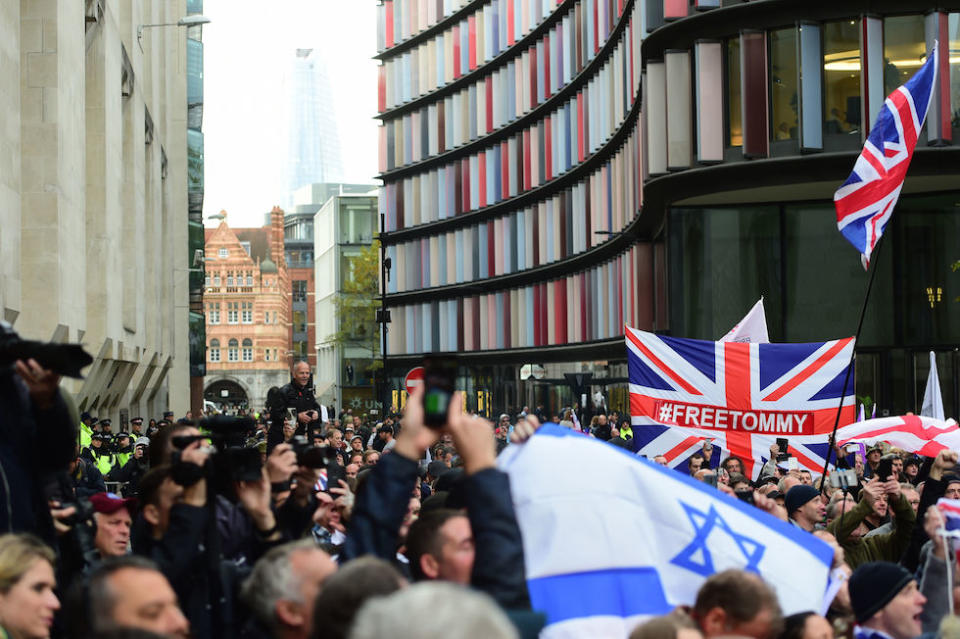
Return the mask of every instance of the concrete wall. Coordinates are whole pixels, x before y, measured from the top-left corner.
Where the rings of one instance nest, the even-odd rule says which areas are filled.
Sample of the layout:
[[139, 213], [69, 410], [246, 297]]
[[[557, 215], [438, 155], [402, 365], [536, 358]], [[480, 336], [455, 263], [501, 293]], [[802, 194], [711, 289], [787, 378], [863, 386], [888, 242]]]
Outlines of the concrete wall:
[[[64, 387], [75, 394], [79, 408], [117, 419], [122, 411], [154, 417], [167, 407], [182, 415], [189, 403], [187, 291], [186, 96], [185, 30], [176, 27], [144, 30], [142, 48], [136, 33], [140, 23], [175, 22], [186, 12], [185, 0], [88, 0], [69, 2], [50, 0], [0, 0], [0, 142], [4, 149], [0, 161], [0, 308], [23, 338], [82, 342], [96, 359], [83, 381], [64, 380]], [[146, 132], [147, 113], [153, 123], [152, 136]]]

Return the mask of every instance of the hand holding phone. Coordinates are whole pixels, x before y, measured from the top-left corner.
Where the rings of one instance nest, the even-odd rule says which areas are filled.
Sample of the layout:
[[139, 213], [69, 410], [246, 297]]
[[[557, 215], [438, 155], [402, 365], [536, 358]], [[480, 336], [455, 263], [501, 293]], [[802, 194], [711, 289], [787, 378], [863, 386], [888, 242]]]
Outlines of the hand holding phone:
[[876, 475], [882, 482], [886, 482], [893, 473], [892, 462], [893, 462], [892, 458], [882, 458], [879, 463], [876, 470]]
[[446, 425], [452, 397], [454, 393], [457, 370], [457, 360], [452, 357], [439, 357], [430, 355], [425, 357], [423, 361], [424, 373], [424, 394], [423, 398], [424, 424], [432, 428], [438, 429]]

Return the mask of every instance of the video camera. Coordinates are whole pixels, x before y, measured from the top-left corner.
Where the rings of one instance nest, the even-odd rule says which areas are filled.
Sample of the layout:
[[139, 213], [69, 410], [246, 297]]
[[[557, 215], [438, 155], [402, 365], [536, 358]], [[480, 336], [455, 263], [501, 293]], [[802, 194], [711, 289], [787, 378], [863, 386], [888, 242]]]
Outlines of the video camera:
[[210, 435], [196, 435], [174, 436], [171, 441], [176, 451], [182, 451], [197, 441], [210, 440], [213, 444], [216, 453], [213, 457], [216, 476], [228, 478], [232, 481], [256, 481], [262, 478], [262, 464], [260, 450], [245, 446], [247, 434], [255, 429], [255, 423], [251, 417], [237, 417], [217, 415], [200, 420], [199, 428], [209, 431]]
[[81, 370], [93, 362], [92, 356], [85, 351], [81, 345], [75, 344], [46, 343], [21, 339], [9, 323], [0, 320], [0, 366], [8, 366], [19, 360], [33, 359], [44, 368], [60, 375], [82, 379]]

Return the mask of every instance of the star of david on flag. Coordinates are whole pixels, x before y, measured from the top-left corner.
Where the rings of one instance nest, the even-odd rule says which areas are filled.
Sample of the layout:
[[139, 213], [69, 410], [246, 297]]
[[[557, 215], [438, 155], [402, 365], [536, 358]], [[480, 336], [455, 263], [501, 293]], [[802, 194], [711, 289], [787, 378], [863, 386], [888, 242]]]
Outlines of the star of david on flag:
[[821, 608], [834, 551], [825, 543], [802, 530], [689, 477], [649, 462], [629, 452], [555, 424], [545, 424], [526, 443], [508, 446], [498, 458], [498, 466], [509, 474], [513, 502], [523, 539], [526, 576], [533, 609], [547, 614], [548, 625], [541, 634], [542, 639], [559, 639], [587, 637], [626, 638], [637, 623], [651, 616], [665, 614], [678, 605], [691, 605], [707, 577], [730, 568], [752, 571], [774, 586], [784, 614]]
[[851, 174], [834, 195], [838, 228], [847, 240], [861, 253], [865, 269], [869, 262], [870, 257], [889, 221], [897, 201], [934, 92], [934, 84], [937, 77], [938, 46], [936, 42], [924, 65], [903, 85], [889, 95], [880, 111]]
[[[852, 338], [815, 343], [789, 344], [758, 344], [705, 341], [662, 336], [625, 327], [630, 385], [630, 402], [634, 449], [650, 458], [665, 455], [668, 466], [685, 472], [687, 459], [701, 448], [705, 438], [743, 461], [747, 476], [756, 479], [763, 464], [756, 461], [769, 459], [769, 448], [779, 436], [789, 440], [789, 451], [798, 461], [800, 467], [821, 473], [854, 342]], [[844, 397], [840, 426], [854, 422], [855, 400], [851, 391]]]
[[706, 513], [691, 505], [681, 502], [682, 506], [695, 530], [696, 536], [678, 555], [671, 559], [671, 563], [706, 577], [716, 572], [708, 541], [710, 535], [716, 528], [727, 534], [736, 544], [742, 553], [746, 562], [743, 569], [750, 572], [759, 573], [759, 564], [765, 550], [764, 545], [746, 535], [733, 531], [711, 503]]

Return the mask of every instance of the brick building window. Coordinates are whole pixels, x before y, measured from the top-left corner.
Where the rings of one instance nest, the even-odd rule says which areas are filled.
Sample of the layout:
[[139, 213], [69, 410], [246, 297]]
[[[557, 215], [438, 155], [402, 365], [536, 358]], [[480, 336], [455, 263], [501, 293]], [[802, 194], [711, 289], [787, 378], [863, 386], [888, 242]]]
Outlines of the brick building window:
[[214, 276], [214, 287], [220, 287], [221, 285], [221, 276], [218, 274]]
[[253, 347], [252, 340], [248, 339], [244, 339], [242, 347], [242, 361], [247, 362], [253, 362]]
[[239, 361], [238, 342], [236, 339], [230, 339], [228, 345], [228, 362], [235, 362]]
[[241, 322], [244, 324], [253, 324], [253, 302], [242, 302], [241, 311]]
[[246, 286], [251, 287], [254, 285], [253, 276], [249, 273], [247, 273], [246, 278]]
[[229, 250], [226, 248], [220, 248], [218, 252], [218, 257], [224, 259], [229, 257]]
[[220, 343], [218, 339], [214, 339], [210, 341], [209, 358], [209, 362], [221, 362]]
[[239, 304], [236, 302], [228, 302], [228, 313], [227, 320], [228, 324], [237, 324], [238, 322]]
[[293, 311], [293, 331], [297, 333], [305, 333], [307, 330], [307, 313], [304, 311]]
[[301, 280], [297, 280], [292, 282], [292, 294], [294, 302], [301, 302], [306, 301], [307, 295], [307, 281]]
[[208, 304], [208, 323], [212, 325], [216, 325], [220, 324], [220, 306], [219, 302], [214, 304]]

